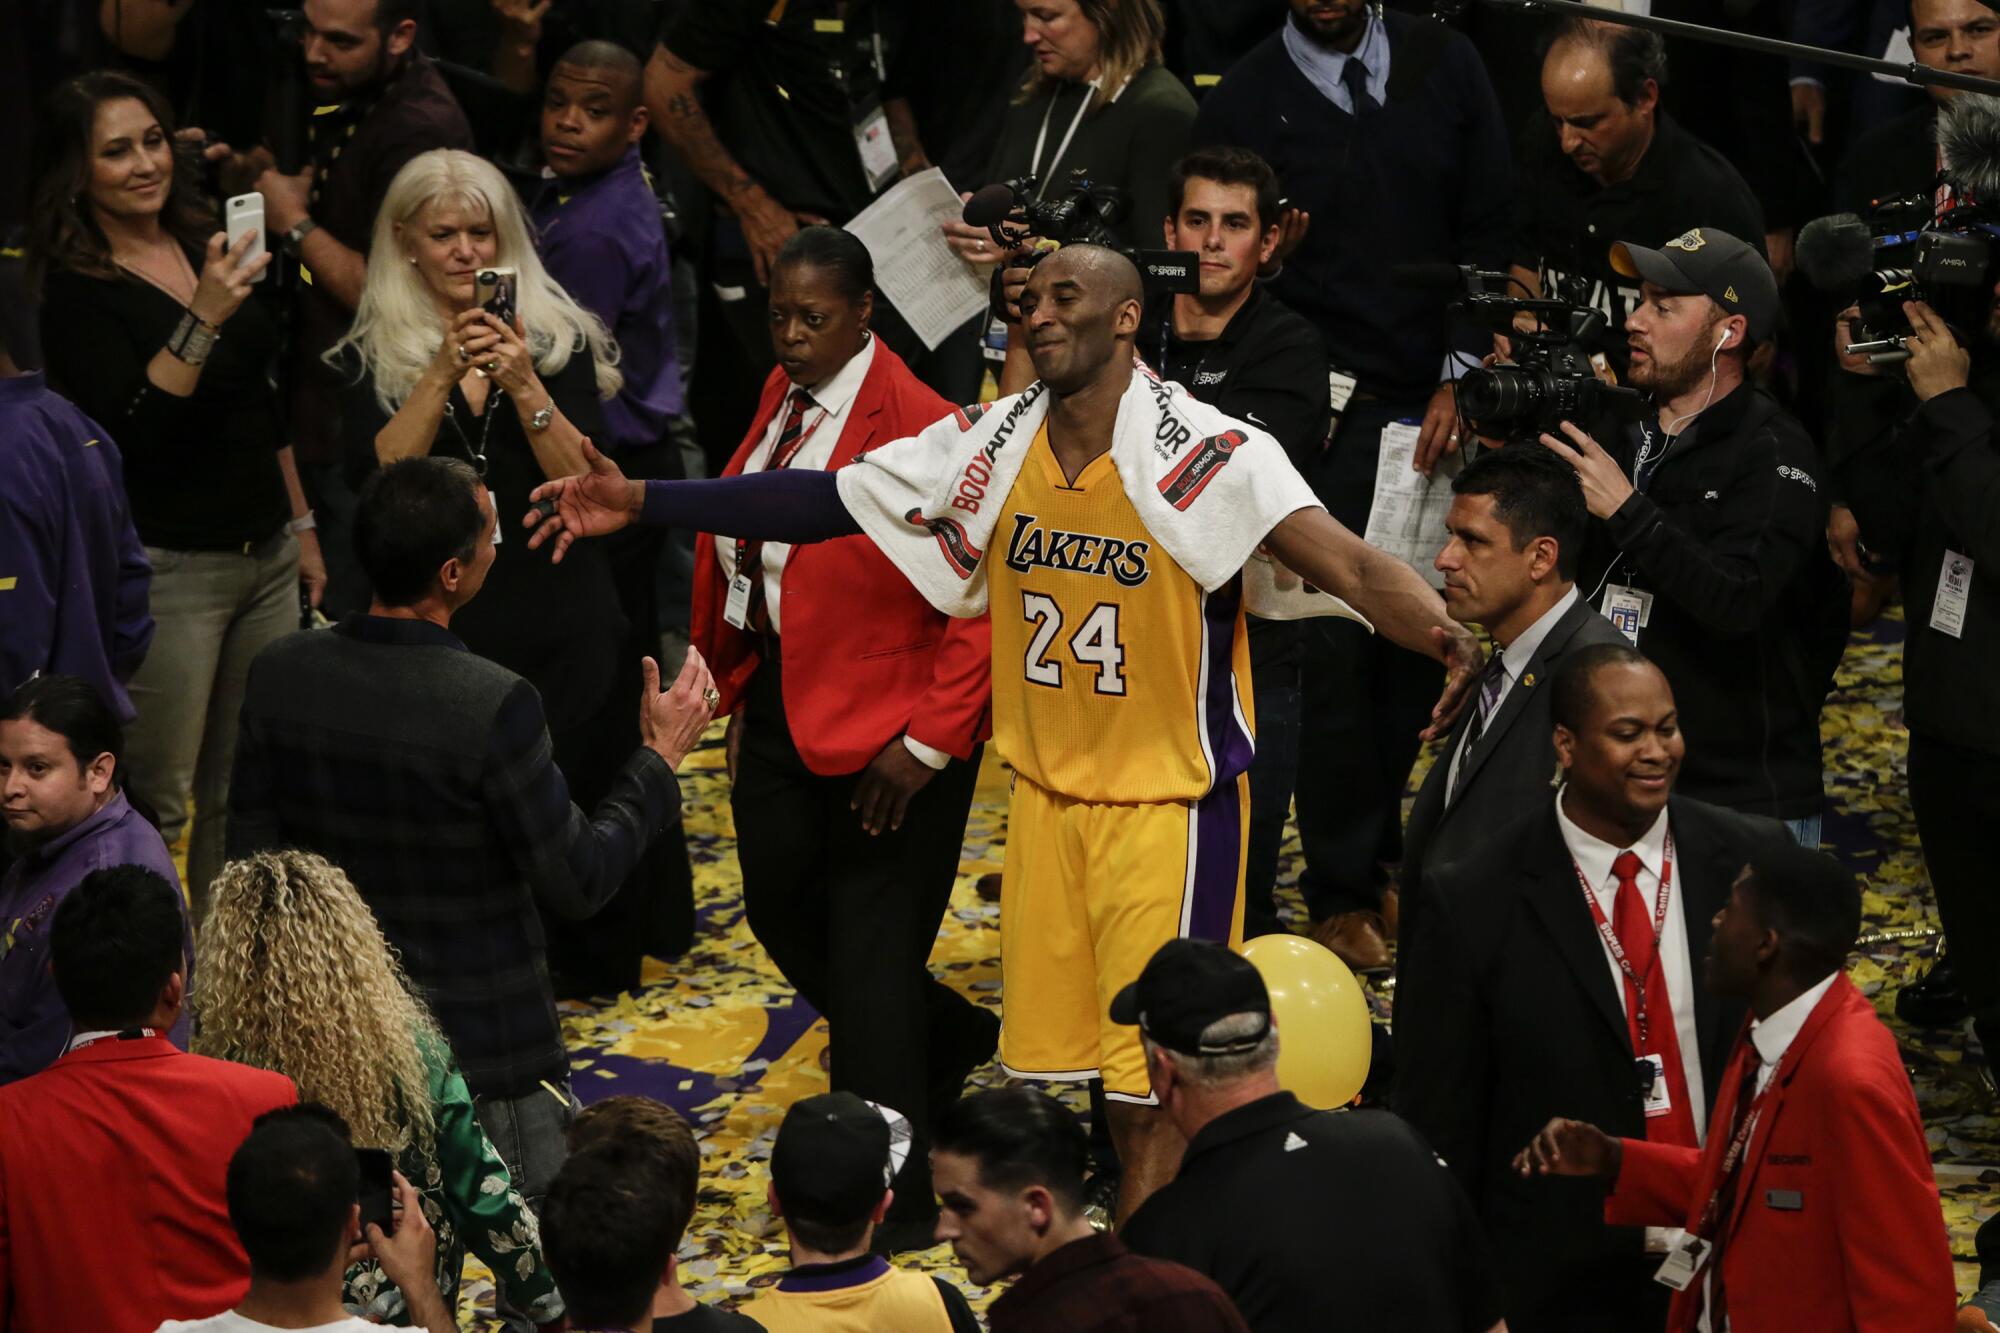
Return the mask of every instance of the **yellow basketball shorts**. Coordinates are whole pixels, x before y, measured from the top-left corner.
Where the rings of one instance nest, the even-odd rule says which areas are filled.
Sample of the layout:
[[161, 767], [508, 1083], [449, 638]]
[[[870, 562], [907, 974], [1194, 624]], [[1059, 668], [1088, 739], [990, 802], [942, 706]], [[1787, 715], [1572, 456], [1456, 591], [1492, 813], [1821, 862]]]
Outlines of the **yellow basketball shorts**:
[[1248, 829], [1248, 779], [1245, 773], [1197, 801], [1107, 805], [1070, 799], [1017, 776], [1011, 800], [1001, 902], [1002, 1029], [999, 1060], [1016, 1077], [1053, 1080], [1103, 1079], [1107, 1097], [1151, 1105], [1153, 1098], [1137, 1029], [1110, 1022], [1108, 1005], [1169, 938], [1192, 937], [1240, 945], [1243, 921], [1242, 892]]

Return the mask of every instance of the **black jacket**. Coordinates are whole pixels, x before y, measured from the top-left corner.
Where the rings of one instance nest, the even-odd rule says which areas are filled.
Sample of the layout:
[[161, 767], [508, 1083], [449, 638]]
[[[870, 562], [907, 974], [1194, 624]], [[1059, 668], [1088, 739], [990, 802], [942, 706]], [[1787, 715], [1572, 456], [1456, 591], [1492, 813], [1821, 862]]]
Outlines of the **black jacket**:
[[[1907, 629], [1904, 672], [1906, 722], [1912, 734], [2000, 755], [2000, 674], [1993, 663], [2000, 650], [2000, 447], [1992, 404], [2000, 403], [2000, 366], [1975, 365], [1975, 386], [1942, 393], [1920, 407], [1899, 432], [1863, 457], [1851, 498], [1864, 543], [1880, 543], [1901, 550]], [[1932, 626], [1941, 573], [1951, 553], [1972, 560], [1968, 603], [1958, 637]]]
[[[1139, 352], [1167, 379], [1181, 384], [1198, 400], [1262, 428], [1275, 437], [1299, 471], [1307, 474], [1332, 433], [1332, 412], [1327, 389], [1329, 362], [1313, 326], [1257, 284], [1217, 338], [1188, 341], [1173, 334], [1170, 297], [1147, 310], [1139, 341]], [[1251, 618], [1249, 630], [1253, 669], [1260, 672], [1298, 659], [1299, 624]]]
[[[1494, 835], [1463, 859], [1426, 869], [1422, 884], [1424, 929], [1402, 950], [1395, 1007], [1396, 1109], [1427, 1138], [1464, 1184], [1492, 1239], [1507, 1289], [1509, 1322], [1596, 1281], [1591, 1271], [1618, 1256], [1639, 1260], [1644, 1233], [1603, 1223], [1601, 1186], [1587, 1179], [1521, 1179], [1511, 1168], [1511, 1157], [1554, 1116], [1582, 1119], [1620, 1137], [1644, 1137], [1644, 1120], [1626, 1019], [1549, 796], [1538, 809]], [[1785, 836], [1780, 826], [1675, 796], [1668, 807], [1675, 848], [1674, 872], [1696, 981], [1696, 1024], [1706, 1100], [1711, 1106], [1744, 1009], [1710, 995], [1699, 981], [1714, 914], [1757, 841]], [[1640, 1272], [1633, 1290], [1642, 1309], [1652, 1283]], [[1640, 1325], [1609, 1316], [1593, 1327], [1624, 1329]]]
[[[1236, 1107], [1211, 1121], [1194, 1134], [1176, 1177], [1147, 1200], [1120, 1235], [1135, 1252], [1184, 1264], [1221, 1285], [1254, 1333], [1484, 1333], [1501, 1319], [1499, 1283], [1488, 1244], [1462, 1189], [1407, 1124], [1383, 1109], [1315, 1111], [1286, 1091]], [[1329, 1299], [1326, 1281], [1329, 1258], [1365, 1280], [1344, 1284], [1337, 1299]]]
[[[1600, 606], [1605, 584], [1625, 584], [1656, 595], [1636, 646], [1663, 669], [1673, 689], [1688, 745], [1678, 790], [1718, 805], [1789, 819], [1817, 814], [1822, 802], [1819, 714], [1847, 635], [1846, 584], [1824, 548], [1828, 502], [1817, 452], [1802, 426], [1767, 395], [1746, 383], [1713, 405], [1661, 452], [1645, 486], [1606, 521], [1593, 520], [1579, 583]], [[1638, 430], [1600, 421], [1594, 436], [1631, 476]]]
[[1450, 763], [1476, 710], [1470, 706], [1463, 712], [1417, 794], [1405, 831], [1402, 882], [1405, 898], [1400, 931], [1407, 940], [1417, 902], [1415, 892], [1426, 864], [1444, 865], [1474, 851], [1497, 830], [1547, 802], [1556, 765], [1548, 684], [1567, 653], [1593, 644], [1623, 642], [1622, 635], [1579, 590], [1579, 598], [1551, 628], [1463, 764], [1461, 790], [1456, 801], [1446, 802]]

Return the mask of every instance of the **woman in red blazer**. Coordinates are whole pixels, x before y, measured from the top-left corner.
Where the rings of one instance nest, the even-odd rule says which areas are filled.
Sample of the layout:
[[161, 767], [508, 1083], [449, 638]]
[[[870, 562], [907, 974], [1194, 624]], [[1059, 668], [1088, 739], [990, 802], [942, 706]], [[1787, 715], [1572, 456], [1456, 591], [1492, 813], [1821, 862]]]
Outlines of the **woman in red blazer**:
[[[697, 541], [691, 638], [711, 664], [729, 726], [733, 805], [748, 922], [790, 983], [829, 1020], [832, 1084], [908, 1115], [915, 1133], [886, 1232], [899, 1247], [928, 1247], [934, 1208], [927, 1167], [928, 1120], [995, 1049], [999, 1020], [931, 977], [926, 963], [953, 885], [982, 742], [989, 733], [990, 640], [988, 620], [951, 619], [934, 610], [867, 538], [857, 536], [796, 548], [704, 536]], [[783, 247], [771, 273], [769, 316], [775, 358], [754, 421], [724, 474], [788, 467], [839, 468], [869, 449], [915, 433], [953, 410], [868, 330], [874, 301], [869, 253], [852, 234], [811, 226]]]

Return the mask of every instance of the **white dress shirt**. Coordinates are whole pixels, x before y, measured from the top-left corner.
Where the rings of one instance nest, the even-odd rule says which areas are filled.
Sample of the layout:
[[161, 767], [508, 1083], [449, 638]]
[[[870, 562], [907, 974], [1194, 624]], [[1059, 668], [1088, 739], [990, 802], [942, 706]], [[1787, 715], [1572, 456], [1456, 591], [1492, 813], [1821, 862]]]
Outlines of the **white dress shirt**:
[[[806, 440], [787, 466], [794, 470], [824, 470], [832, 457], [859, 388], [872, 364], [876, 344], [872, 334], [860, 351], [823, 384], [805, 387], [816, 405], [805, 409], [801, 423]], [[790, 544], [772, 541], [763, 543], [761, 550], [766, 605], [773, 634], [781, 632], [781, 583], [784, 567], [792, 549]], [[766, 469], [789, 412], [791, 389], [787, 390], [758, 444], [746, 459], [742, 472], [746, 475]], [[726, 581], [736, 576], [736, 539], [716, 536], [716, 549]]]
[[[1658, 961], [1664, 969], [1697, 1142], [1706, 1142], [1707, 1114], [1695, 1021], [1695, 992], [1684, 911], [1682, 874], [1675, 874], [1658, 948]], [[1591, 886], [1607, 922], [1615, 922], [1616, 879], [1612, 872], [1613, 861], [1626, 849], [1636, 853], [1641, 863], [1636, 882], [1641, 899], [1650, 911], [1657, 900], [1668, 825], [1668, 812], [1663, 809], [1653, 825], [1629, 848], [1616, 847], [1584, 831], [1569, 818], [1564, 809], [1566, 790], [1557, 799], [1558, 820], [1564, 841], [1582, 876]], [[1624, 975], [1600, 940], [1600, 948], [1622, 1009], [1625, 995]]]
[[[1490, 731], [1493, 722], [1509, 693], [1553, 627], [1578, 599], [1578, 590], [1573, 584], [1568, 592], [1553, 606], [1501, 650], [1502, 680], [1500, 691], [1488, 716], [1486, 727]], [[1456, 788], [1458, 768], [1470, 747], [1467, 740], [1471, 736], [1469, 727], [1454, 751], [1446, 778], [1447, 801]], [[1470, 706], [1476, 709], [1478, 701], [1476, 692]]]
[[1288, 19], [1282, 27], [1282, 40], [1288, 55], [1304, 77], [1341, 110], [1354, 115], [1353, 99], [1340, 78], [1349, 60], [1359, 60], [1365, 73], [1364, 87], [1379, 106], [1386, 101], [1386, 87], [1390, 73], [1391, 47], [1387, 37], [1385, 22], [1377, 10], [1371, 7], [1361, 39], [1352, 55], [1319, 45], [1307, 37]]

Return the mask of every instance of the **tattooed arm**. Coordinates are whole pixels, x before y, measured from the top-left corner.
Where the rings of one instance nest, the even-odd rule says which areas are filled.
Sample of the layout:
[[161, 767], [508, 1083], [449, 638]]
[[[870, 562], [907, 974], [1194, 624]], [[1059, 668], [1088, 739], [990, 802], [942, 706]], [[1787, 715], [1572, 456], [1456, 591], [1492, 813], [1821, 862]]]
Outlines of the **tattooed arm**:
[[801, 219], [775, 199], [742, 168], [718, 137], [701, 103], [698, 87], [710, 74], [675, 56], [663, 43], [656, 46], [645, 72], [645, 98], [653, 123], [679, 153], [691, 171], [735, 214], [741, 225], [761, 284], [768, 284], [770, 267], [779, 249], [799, 228]]

